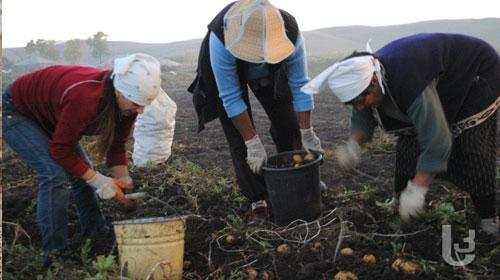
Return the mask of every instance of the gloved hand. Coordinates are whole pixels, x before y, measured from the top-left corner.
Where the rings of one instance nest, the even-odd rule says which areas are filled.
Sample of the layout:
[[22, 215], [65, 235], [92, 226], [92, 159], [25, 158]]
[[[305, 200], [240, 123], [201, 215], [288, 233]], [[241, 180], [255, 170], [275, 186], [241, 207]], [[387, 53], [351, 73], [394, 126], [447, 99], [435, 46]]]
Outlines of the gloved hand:
[[130, 199], [124, 198], [119, 201], [119, 202], [121, 205], [127, 216], [134, 216], [138, 214], [141, 210], [140, 205], [140, 199]]
[[407, 186], [401, 193], [399, 199], [400, 203], [399, 207], [399, 211], [401, 218], [405, 221], [409, 221], [412, 216], [416, 216], [424, 210], [425, 202], [425, 196], [428, 188], [418, 185], [409, 180]]
[[313, 151], [319, 152], [324, 155], [324, 151], [321, 146], [320, 140], [316, 135], [314, 132], [312, 127], [308, 129], [300, 129], [302, 144], [305, 150], [309, 153]]
[[133, 180], [129, 177], [123, 177], [119, 179], [113, 178], [112, 179], [116, 186], [118, 187], [116, 193], [114, 197], [115, 200], [119, 201], [123, 199], [124, 197], [124, 190], [123, 192], [124, 189], [126, 193], [131, 192], [132, 192], [134, 188], [132, 184], [130, 184], [126, 183], [122, 180], [129, 181], [127, 178], [130, 178], [130, 183]]
[[113, 198], [117, 200], [123, 199], [124, 195], [121, 188], [132, 190], [134, 186], [127, 184], [123, 183], [122, 181], [102, 175], [100, 172], [96, 171], [96, 173], [90, 180], [86, 181], [96, 192], [101, 199], [109, 199]]
[[343, 171], [349, 171], [355, 167], [359, 163], [361, 156], [361, 149], [359, 145], [355, 140], [351, 138], [345, 143], [337, 147], [336, 152], [338, 163], [340, 167]]
[[257, 135], [252, 139], [244, 142], [247, 148], [247, 155], [246, 160], [250, 168], [254, 173], [259, 174], [260, 174], [262, 166], [266, 162], [267, 158], [267, 155], [258, 135]]

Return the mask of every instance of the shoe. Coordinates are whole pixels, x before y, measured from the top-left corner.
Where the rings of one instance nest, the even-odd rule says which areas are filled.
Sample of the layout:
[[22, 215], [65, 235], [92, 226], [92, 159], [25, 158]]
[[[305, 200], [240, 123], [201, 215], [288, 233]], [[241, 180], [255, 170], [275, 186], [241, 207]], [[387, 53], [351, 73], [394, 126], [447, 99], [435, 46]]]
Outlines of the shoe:
[[46, 253], [42, 253], [42, 259], [43, 269], [47, 269], [51, 267], [52, 263], [57, 262], [63, 265], [72, 265], [70, 264], [76, 265], [81, 264], [81, 258], [75, 254], [75, 253], [68, 249], [64, 249], [66, 250], [53, 250], [52, 252]]
[[399, 205], [399, 201], [397, 197], [395, 196], [394, 195], [390, 201], [388, 199], [383, 203], [387, 206], [393, 207], [397, 207]]
[[263, 225], [266, 219], [269, 217], [267, 204], [265, 200], [258, 200], [260, 201], [253, 202], [252, 205], [252, 212], [251, 219], [248, 225]]
[[321, 193], [325, 192], [327, 187], [326, 188], [326, 184], [322, 181], [320, 181], [320, 191]]
[[481, 229], [485, 232], [496, 237], [500, 237], [500, 230], [499, 217], [495, 218], [481, 219], [480, 224]]

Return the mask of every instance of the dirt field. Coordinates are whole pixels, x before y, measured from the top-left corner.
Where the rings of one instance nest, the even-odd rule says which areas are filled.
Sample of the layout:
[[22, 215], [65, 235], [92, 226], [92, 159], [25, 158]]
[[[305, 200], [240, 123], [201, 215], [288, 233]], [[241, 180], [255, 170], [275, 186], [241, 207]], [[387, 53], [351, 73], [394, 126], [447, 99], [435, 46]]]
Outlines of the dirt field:
[[[253, 273], [257, 272], [257, 279], [332, 279], [340, 271], [351, 271], [360, 279], [500, 279], [500, 243], [476, 231], [475, 240], [474, 261], [466, 266], [450, 266], [441, 257], [441, 224], [451, 224], [453, 232], [453, 242], [459, 243], [461, 248], [467, 248], [464, 238], [468, 237], [468, 230], [476, 230], [476, 219], [468, 196], [444, 180], [436, 180], [427, 197], [427, 213], [410, 224], [403, 224], [394, 209], [380, 204], [390, 198], [394, 172], [394, 138], [378, 133], [374, 143], [363, 149], [363, 160], [358, 169], [368, 177], [354, 172], [347, 174], [340, 172], [334, 160], [334, 152], [337, 145], [347, 138], [348, 109], [337, 102], [332, 95], [322, 94], [315, 97], [314, 126], [325, 150], [325, 160], [321, 168], [321, 178], [329, 188], [322, 195], [323, 213], [318, 222], [307, 225], [298, 223], [288, 228], [276, 226], [272, 221], [260, 228], [250, 228], [245, 226], [249, 216], [249, 204], [237, 191], [230, 158], [225, 139], [218, 121], [211, 122], [202, 133], [197, 134], [197, 121], [189, 93], [183, 90], [187, 87], [187, 79], [164, 88], [178, 105], [172, 157], [165, 164], [131, 169], [136, 188], [147, 192], [163, 202], [150, 198], [143, 201], [140, 217], [168, 216], [177, 213], [200, 215], [188, 219], [185, 241], [185, 260], [190, 262], [184, 269], [184, 279], [252, 279]], [[3, 157], [3, 220], [10, 224], [3, 224], [3, 274], [18, 275], [18, 279], [33, 279], [38, 275], [48, 275], [30, 259], [36, 254], [20, 256], [13, 245], [20, 244], [35, 252], [41, 245], [40, 234], [36, 225], [36, 201], [38, 180], [33, 171], [7, 149]], [[262, 109], [253, 99], [254, 120], [269, 156], [275, 153], [268, 131], [269, 125]], [[70, 202], [69, 242], [72, 249], [78, 252], [85, 241], [79, 234], [79, 225], [74, 204]], [[113, 237], [93, 237], [91, 255], [117, 255]], [[86, 271], [75, 265], [58, 269], [53, 279], [82, 278]], [[105, 201], [101, 205], [109, 223], [127, 218], [114, 203]], [[392, 267], [397, 258], [419, 264], [414, 274], [406, 274]], [[288, 244], [291, 248], [290, 254], [279, 254], [276, 249], [280, 244]], [[363, 263], [364, 254], [374, 254], [377, 263]], [[355, 252], [349, 256], [341, 255], [340, 250], [348, 246]], [[227, 235], [234, 235], [235, 241], [231, 243], [226, 242]], [[500, 209], [500, 192], [497, 190], [497, 209]], [[11, 223], [18, 224], [27, 234], [21, 232]], [[107, 170], [99, 164], [98, 169], [108, 175]]]

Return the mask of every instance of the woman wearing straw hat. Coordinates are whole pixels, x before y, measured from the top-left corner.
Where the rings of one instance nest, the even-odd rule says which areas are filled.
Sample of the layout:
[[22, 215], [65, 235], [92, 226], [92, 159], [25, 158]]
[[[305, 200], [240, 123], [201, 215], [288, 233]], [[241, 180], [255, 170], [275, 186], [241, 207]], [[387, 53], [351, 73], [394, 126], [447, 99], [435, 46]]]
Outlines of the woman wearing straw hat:
[[[42, 236], [42, 251], [44, 255], [44, 265], [49, 265], [53, 257], [71, 258], [67, 251], [67, 235], [69, 190], [65, 187], [69, 181], [83, 233], [97, 235], [111, 232], [100, 210], [97, 196], [102, 199], [113, 199], [119, 201], [126, 210], [137, 211], [137, 205], [132, 201], [124, 198], [123, 189], [133, 189], [131, 176], [129, 176], [126, 143], [138, 113], [143, 113], [144, 107], [152, 102], [160, 90], [161, 83], [159, 62], [153, 57], [143, 54], [134, 54], [126, 57], [115, 59], [113, 72], [85, 66], [53, 66], [27, 74], [17, 79], [3, 91], [2, 100], [3, 115], [2, 122], [3, 140], [36, 171], [40, 181], [40, 187], [37, 206], [37, 220]], [[99, 135], [98, 144], [98, 162], [105, 157], [114, 177], [110, 178], [94, 170], [84, 150], [79, 142], [84, 135]]]
[[395, 180], [395, 192], [399, 194], [399, 213], [405, 221], [423, 211], [425, 204], [425, 195], [436, 174], [447, 172], [448, 178], [471, 195], [477, 213], [481, 220], [480, 227], [487, 233], [499, 236], [499, 224], [495, 221], [496, 165], [496, 145], [497, 113], [500, 102], [500, 59], [496, 51], [487, 43], [479, 39], [463, 35], [438, 33], [434, 34], [418, 34], [393, 41], [375, 53], [356, 53], [327, 69], [301, 89], [305, 92], [313, 94], [328, 88], [345, 104], [353, 105], [350, 126], [351, 136], [349, 141], [337, 149], [337, 156], [340, 167], [348, 171], [360, 161], [360, 146], [370, 139], [377, 124], [389, 131], [398, 133]]
[[254, 128], [248, 94], [247, 84], [265, 110], [271, 122], [270, 132], [278, 152], [301, 149], [302, 145], [305, 149], [323, 152], [318, 138], [315, 134], [311, 125], [312, 97], [301, 92], [300, 88], [309, 81], [307, 73], [304, 41], [293, 16], [275, 7], [267, 0], [241, 0], [225, 7], [212, 21], [208, 26], [208, 31], [201, 47], [196, 79], [187, 90], [193, 93], [193, 100], [199, 119], [199, 131], [204, 130], [204, 124], [218, 117], [228, 142], [238, 183], [242, 192], [252, 204], [252, 214], [251, 223], [262, 223], [268, 216], [267, 206], [265, 199], [267, 192], [261, 173], [261, 169], [267, 158], [265, 150]]

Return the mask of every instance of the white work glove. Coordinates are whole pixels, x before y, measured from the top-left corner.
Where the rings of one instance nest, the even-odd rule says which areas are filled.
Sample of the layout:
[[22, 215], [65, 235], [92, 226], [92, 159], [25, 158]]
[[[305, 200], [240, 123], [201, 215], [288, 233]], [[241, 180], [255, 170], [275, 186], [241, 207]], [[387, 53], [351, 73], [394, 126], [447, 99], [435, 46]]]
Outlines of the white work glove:
[[309, 153], [313, 151], [319, 152], [324, 155], [324, 151], [321, 146], [320, 140], [316, 135], [314, 132], [312, 127], [308, 129], [300, 129], [302, 144], [305, 150]]
[[354, 139], [350, 138], [347, 142], [337, 147], [336, 152], [337, 160], [340, 167], [343, 171], [349, 171], [353, 169], [359, 162], [361, 157], [361, 149], [358, 143]]
[[401, 192], [399, 199], [400, 203], [399, 207], [399, 211], [401, 218], [405, 221], [409, 221], [411, 217], [419, 215], [424, 210], [425, 202], [425, 196], [428, 188], [415, 184], [409, 179], [407, 187]]
[[133, 181], [131, 177], [129, 176], [124, 177], [116, 178], [126, 184], [131, 185], [133, 185]]
[[96, 171], [96, 173], [90, 180], [86, 181], [96, 192], [101, 199], [109, 199], [114, 198], [115, 195], [117, 191], [117, 187], [112, 178], [108, 177], [107, 177]]
[[499, 237], [500, 235], [499, 231], [500, 225], [496, 222], [494, 218], [490, 218], [488, 219], [481, 219], [480, 224], [481, 229], [486, 232], [493, 235], [494, 236]]
[[264, 147], [261, 142], [257, 134], [256, 137], [250, 140], [244, 142], [247, 148], [247, 155], [246, 160], [250, 168], [254, 173], [259, 174], [260, 174], [262, 167], [266, 161], [267, 160], [267, 156]]

